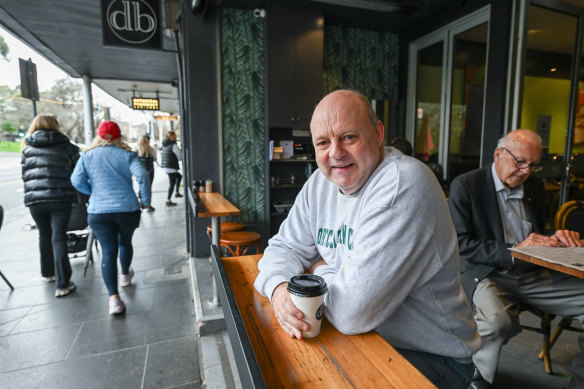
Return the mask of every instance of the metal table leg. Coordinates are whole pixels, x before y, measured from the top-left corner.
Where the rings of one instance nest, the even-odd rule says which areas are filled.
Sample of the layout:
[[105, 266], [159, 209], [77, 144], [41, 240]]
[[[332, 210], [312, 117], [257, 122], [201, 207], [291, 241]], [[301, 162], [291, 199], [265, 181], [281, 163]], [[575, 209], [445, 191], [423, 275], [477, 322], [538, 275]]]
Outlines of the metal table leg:
[[[6, 283], [10, 288], [12, 290], [14, 290], [14, 288], [10, 282], [8, 280], [3, 274], [0, 270], [0, 275]], [[216, 288], [214, 283], [214, 289], [216, 292]]]
[[[216, 245], [220, 250], [220, 222], [219, 217], [212, 217], [212, 244]], [[213, 297], [207, 301], [208, 306], [217, 307], [221, 305], [218, 297], [218, 293], [216, 284], [214, 276], [212, 279]]]
[[[88, 239], [86, 247], [86, 257], [84, 267], [84, 277], [86, 277], [87, 270], [90, 262], [94, 262], [93, 257], [93, 245], [95, 240], [95, 236], [92, 230], [90, 228], [88, 234]], [[97, 242], [96, 245], [96, 251], [97, 249]]]

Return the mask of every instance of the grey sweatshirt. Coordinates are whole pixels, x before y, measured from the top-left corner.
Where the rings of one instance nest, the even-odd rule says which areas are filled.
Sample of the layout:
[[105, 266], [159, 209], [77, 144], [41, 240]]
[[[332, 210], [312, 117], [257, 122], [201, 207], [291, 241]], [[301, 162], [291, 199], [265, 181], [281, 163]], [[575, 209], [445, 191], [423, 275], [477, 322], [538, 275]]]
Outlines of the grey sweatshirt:
[[256, 290], [270, 299], [276, 286], [303, 272], [321, 256], [328, 265], [318, 267], [315, 272], [326, 280], [329, 291], [325, 297], [325, 317], [341, 332], [347, 334], [364, 333], [374, 329], [395, 347], [426, 352], [455, 358], [462, 362], [470, 362], [470, 357], [480, 348], [480, 340], [469, 303], [460, 284], [458, 247], [456, 235], [444, 195], [433, 173], [422, 163], [392, 148], [361, 189], [352, 195], [345, 195], [319, 171], [315, 172], [301, 190], [287, 218], [269, 244], [258, 266], [260, 271], [255, 283]]

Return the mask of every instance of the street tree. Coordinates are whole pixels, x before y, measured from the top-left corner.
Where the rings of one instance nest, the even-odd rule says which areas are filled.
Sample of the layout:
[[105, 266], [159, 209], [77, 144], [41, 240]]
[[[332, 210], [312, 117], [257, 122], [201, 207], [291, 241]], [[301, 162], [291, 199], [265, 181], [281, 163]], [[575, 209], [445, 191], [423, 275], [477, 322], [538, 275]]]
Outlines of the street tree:
[[0, 57], [7, 61], [10, 59], [8, 59], [9, 47], [5, 40], [3, 36], [0, 35]]

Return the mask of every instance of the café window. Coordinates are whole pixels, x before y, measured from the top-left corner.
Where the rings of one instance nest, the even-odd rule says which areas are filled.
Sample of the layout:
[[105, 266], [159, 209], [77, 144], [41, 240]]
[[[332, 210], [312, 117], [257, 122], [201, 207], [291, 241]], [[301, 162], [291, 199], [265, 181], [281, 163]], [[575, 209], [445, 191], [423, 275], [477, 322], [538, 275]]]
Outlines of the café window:
[[547, 1], [533, 0], [526, 3], [521, 13], [523, 29], [517, 32], [523, 36], [521, 49], [524, 56], [519, 58], [517, 84], [512, 123], [513, 128], [528, 128], [536, 132], [541, 136], [544, 148], [542, 158], [544, 170], [538, 174], [545, 182], [552, 217], [562, 203], [572, 199], [582, 199], [579, 183], [584, 182], [584, 86], [583, 43], [584, 4], [579, 0]]
[[483, 125], [487, 54], [489, 6], [482, 9], [412, 43], [409, 50], [409, 61], [415, 71], [409, 73], [408, 84], [408, 104], [406, 122], [408, 138], [413, 141], [415, 156], [428, 164], [442, 182], [446, 184], [459, 174], [479, 167]]

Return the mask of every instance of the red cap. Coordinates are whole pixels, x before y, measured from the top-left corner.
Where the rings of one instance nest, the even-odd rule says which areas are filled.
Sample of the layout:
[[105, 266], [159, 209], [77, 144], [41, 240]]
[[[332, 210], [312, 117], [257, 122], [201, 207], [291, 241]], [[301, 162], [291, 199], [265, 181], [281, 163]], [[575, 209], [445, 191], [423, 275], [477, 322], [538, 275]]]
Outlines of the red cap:
[[115, 122], [111, 121], [104, 121], [99, 125], [98, 130], [98, 134], [102, 139], [107, 140], [113, 140], [121, 137], [121, 132], [119, 126]]

